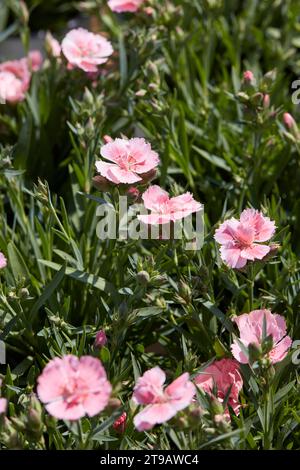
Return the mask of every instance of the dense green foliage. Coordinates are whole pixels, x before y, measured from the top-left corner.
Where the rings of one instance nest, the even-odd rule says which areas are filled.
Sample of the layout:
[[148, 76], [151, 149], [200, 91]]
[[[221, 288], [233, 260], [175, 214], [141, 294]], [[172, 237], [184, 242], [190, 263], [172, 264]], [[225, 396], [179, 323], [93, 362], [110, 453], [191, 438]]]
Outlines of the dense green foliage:
[[[43, 412], [39, 426], [33, 432], [26, 411], [33, 406], [29, 394], [35, 390], [37, 376], [52, 357], [64, 354], [99, 354], [114, 388], [114, 395], [120, 399], [129, 416], [125, 434], [118, 436], [110, 426], [121, 411], [82, 421], [82, 445], [87, 448], [160, 449], [232, 448], [237, 449], [300, 449], [298, 370], [292, 359], [293, 351], [271, 371], [266, 385], [257, 371], [243, 366], [242, 412], [223, 428], [215, 424], [209, 400], [201, 396], [202, 405], [211, 411], [195, 421], [185, 415], [148, 433], [137, 433], [132, 426], [133, 405], [129, 402], [135, 380], [141, 372], [158, 364], [174, 378], [184, 370], [193, 374], [216, 357], [229, 356], [233, 327], [229, 319], [234, 315], [265, 307], [286, 317], [289, 335], [295, 340], [300, 337], [299, 305], [300, 301], [300, 147], [296, 137], [286, 131], [282, 122], [282, 111], [291, 111], [297, 121], [297, 109], [293, 105], [291, 83], [300, 75], [300, 0], [233, 1], [170, 0], [150, 3], [156, 8], [151, 17], [143, 13], [119, 16], [100, 6], [106, 2], [88, 2], [83, 14], [98, 16], [99, 31], [107, 33], [116, 52], [95, 85], [80, 71], [70, 71], [53, 59], [34, 75], [26, 101], [15, 106], [1, 105], [0, 114], [1, 159], [0, 164], [0, 250], [7, 257], [8, 267], [0, 273], [0, 339], [6, 343], [7, 365], [0, 366], [4, 381], [3, 394], [9, 401], [10, 431], [3, 431], [2, 446], [61, 449], [78, 447], [78, 428], [61, 421], [57, 423]], [[161, 157], [157, 183], [175, 194], [188, 189], [205, 207], [205, 244], [199, 252], [185, 251], [182, 242], [103, 241], [96, 238], [97, 206], [111, 198], [93, 188], [94, 164], [105, 134], [114, 137], [144, 135]], [[277, 223], [275, 241], [281, 246], [275, 256], [242, 272], [235, 271], [222, 264], [213, 237], [214, 231], [220, 222], [250, 206], [262, 210]], [[246, 96], [241, 84], [243, 70], [253, 70], [258, 88]], [[94, 335], [101, 327], [107, 332], [108, 344], [98, 352], [93, 350]], [[264, 107], [257, 92], [269, 93], [271, 101], [270, 107]], [[149, 279], [141, 278], [140, 271], [147, 271]], [[23, 26], [16, 19], [22, 37]]]

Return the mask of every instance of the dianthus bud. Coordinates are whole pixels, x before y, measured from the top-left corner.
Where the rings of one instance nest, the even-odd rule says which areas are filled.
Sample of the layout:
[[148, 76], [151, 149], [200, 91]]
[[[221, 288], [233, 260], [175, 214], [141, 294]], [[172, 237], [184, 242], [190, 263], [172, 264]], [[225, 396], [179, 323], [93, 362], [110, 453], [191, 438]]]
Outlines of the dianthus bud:
[[143, 270], [137, 273], [136, 278], [137, 282], [142, 285], [145, 286], [150, 282], [150, 276], [148, 272]]
[[97, 334], [96, 335], [95, 341], [94, 343], [94, 347], [100, 349], [107, 344], [107, 338], [106, 334], [104, 330], [99, 330]]
[[29, 12], [27, 7], [24, 1], [22, 0], [20, 0], [18, 3], [18, 11], [19, 17], [20, 19], [23, 24], [27, 24], [29, 19]]
[[126, 427], [127, 413], [125, 412], [123, 412], [121, 416], [117, 419], [115, 421], [113, 425], [114, 430], [119, 434], [123, 434], [125, 431]]
[[135, 187], [130, 187], [127, 192], [127, 196], [129, 197], [131, 201], [135, 202], [139, 199], [140, 195], [140, 191]]
[[283, 116], [283, 120], [285, 127], [289, 130], [293, 130], [291, 129], [297, 128], [297, 125], [292, 115], [288, 113], [284, 113]]
[[262, 84], [266, 87], [270, 87], [275, 81], [277, 76], [277, 72], [276, 69], [273, 69], [265, 74], [262, 81], [263, 82]]
[[60, 56], [61, 52], [61, 47], [59, 43], [52, 35], [49, 31], [46, 33], [45, 40], [45, 47], [46, 51], [50, 57], [58, 58]]
[[256, 84], [256, 80], [254, 75], [252, 71], [248, 70], [243, 73], [243, 77], [242, 84], [246, 87], [254, 87]]
[[138, 97], [144, 97], [146, 95], [147, 91], [148, 90], [142, 89], [139, 90], [134, 94]]
[[269, 108], [270, 104], [270, 96], [269, 94], [265, 94], [263, 100], [263, 106], [265, 109]]

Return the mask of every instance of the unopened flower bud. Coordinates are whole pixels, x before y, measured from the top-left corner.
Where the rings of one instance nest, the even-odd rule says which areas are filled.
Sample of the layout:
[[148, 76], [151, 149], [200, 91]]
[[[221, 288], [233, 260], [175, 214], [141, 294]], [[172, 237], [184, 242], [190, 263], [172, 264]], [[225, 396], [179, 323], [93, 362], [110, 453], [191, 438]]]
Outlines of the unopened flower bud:
[[125, 432], [126, 426], [127, 414], [126, 412], [122, 412], [124, 413], [114, 422], [113, 427], [115, 431], [119, 434], [123, 434]]
[[32, 408], [30, 408], [27, 417], [27, 426], [31, 432], [32, 431], [35, 432], [40, 431], [42, 424], [41, 414], [36, 410]]
[[216, 398], [212, 398], [212, 403], [211, 401], [212, 406], [212, 410], [215, 416], [216, 415], [223, 414], [224, 412], [223, 406], [222, 405], [220, 401]]
[[127, 194], [131, 201], [135, 202], [139, 199], [141, 194], [137, 187], [132, 187], [128, 189]]
[[29, 292], [27, 288], [21, 288], [19, 292], [19, 294], [20, 298], [24, 299], [28, 298], [30, 294], [29, 293]]
[[107, 338], [106, 334], [104, 330], [99, 330], [97, 334], [95, 339], [94, 346], [95, 348], [100, 349], [107, 344]]
[[113, 140], [110, 136], [106, 135], [105, 136], [104, 134], [103, 139], [106, 144], [112, 142]]
[[147, 90], [143, 89], [140, 90], [135, 93], [135, 95], [138, 97], [143, 97], [147, 94]]
[[262, 85], [267, 88], [268, 88], [273, 85], [277, 77], [277, 73], [276, 69], [273, 69], [265, 74], [262, 81]]
[[263, 107], [266, 109], [270, 107], [270, 96], [269, 94], [265, 94], [263, 100]]
[[296, 122], [291, 114], [287, 113], [284, 113], [283, 116], [283, 120], [284, 124], [288, 131], [289, 130], [290, 130], [298, 132], [298, 128]]
[[10, 420], [13, 426], [17, 431], [24, 432], [26, 428], [26, 426], [24, 422], [21, 418], [17, 417], [11, 417]]
[[179, 292], [179, 294], [184, 300], [189, 301], [191, 300], [192, 293], [190, 288], [188, 284], [181, 280], [180, 280], [178, 284]]
[[136, 276], [137, 282], [143, 286], [146, 286], [150, 281], [150, 276], [148, 272], [146, 271], [139, 271]]
[[45, 47], [47, 54], [51, 57], [56, 58], [60, 57], [61, 53], [61, 47], [59, 43], [52, 35], [49, 31], [46, 33], [45, 40]]
[[248, 70], [243, 73], [243, 84], [247, 86], [255, 86], [256, 82], [256, 80], [252, 71]]
[[27, 24], [29, 19], [29, 12], [27, 7], [24, 1], [23, 0], [19, 0], [18, 3], [18, 14], [20, 19], [23, 24]]
[[258, 92], [259, 93], [255, 93], [251, 98], [251, 101], [254, 106], [259, 106], [263, 104], [264, 95], [262, 93]]

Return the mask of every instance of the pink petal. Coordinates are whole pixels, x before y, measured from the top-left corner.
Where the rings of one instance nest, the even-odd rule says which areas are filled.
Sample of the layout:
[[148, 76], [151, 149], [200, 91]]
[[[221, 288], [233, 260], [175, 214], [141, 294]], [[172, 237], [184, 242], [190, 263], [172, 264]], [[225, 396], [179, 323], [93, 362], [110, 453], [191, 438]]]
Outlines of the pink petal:
[[288, 353], [288, 351], [292, 344], [292, 339], [288, 336], [287, 336], [281, 340], [272, 350], [269, 354], [270, 359], [273, 364], [281, 361], [285, 358]]
[[154, 212], [159, 212], [161, 205], [165, 204], [169, 202], [169, 194], [157, 185], [153, 185], [149, 187], [147, 191], [145, 191], [142, 197], [145, 207], [149, 210], [156, 211]]
[[165, 390], [165, 394], [168, 398], [169, 401], [175, 408], [178, 411], [183, 409], [190, 405], [196, 392], [196, 389], [194, 385], [189, 379], [189, 373], [184, 373], [170, 384]]
[[81, 418], [85, 415], [85, 411], [82, 405], [81, 404], [69, 406], [61, 399], [61, 400], [50, 403], [49, 403], [45, 406], [48, 413], [57, 418], [58, 419], [68, 420], [72, 421], [73, 420], [77, 420]]
[[155, 424], [161, 424], [167, 421], [176, 415], [177, 411], [171, 404], [167, 403], [161, 404], [156, 404], [148, 406], [134, 417], [134, 425], [138, 431], [142, 431], [151, 429]]
[[231, 350], [234, 358], [239, 362], [243, 364], [247, 364], [248, 363], [248, 359], [246, 355], [245, 355], [240, 347], [237, 342], [234, 341], [232, 345], [231, 346]]
[[220, 251], [221, 257], [224, 262], [230, 267], [234, 268], [239, 269], [245, 266], [247, 262], [247, 260], [246, 259], [241, 257], [241, 249], [233, 244], [231, 245], [227, 244], [229, 245], [225, 245], [221, 246]]
[[216, 231], [214, 237], [217, 242], [221, 244], [225, 244], [229, 242], [234, 242], [236, 229], [239, 223], [237, 219], [231, 218], [223, 223]]
[[163, 396], [163, 385], [166, 379], [165, 373], [158, 367], [154, 367], [143, 374], [138, 380], [134, 388], [133, 399], [136, 403], [141, 404], [147, 404], [155, 402], [156, 400], [160, 400]]
[[88, 395], [84, 401], [83, 401], [82, 405], [85, 411], [88, 416], [92, 417], [98, 414], [105, 409], [108, 404], [112, 389], [111, 385], [107, 382], [104, 382], [102, 390], [98, 393]]
[[126, 156], [127, 154], [127, 141], [124, 139], [120, 139], [118, 138], [113, 141], [106, 144], [101, 148], [101, 155], [106, 159], [111, 161], [115, 163], [117, 163], [120, 156]]
[[246, 259], [254, 261], [256, 259], [262, 260], [270, 251], [270, 247], [266, 245], [259, 245], [253, 244], [253, 245], [247, 248], [241, 250], [241, 257], [245, 258]]
[[153, 213], [149, 215], [139, 215], [137, 216], [138, 220], [139, 220], [145, 224], [150, 225], [160, 225], [168, 223], [174, 220], [172, 214], [170, 214], [162, 215]]

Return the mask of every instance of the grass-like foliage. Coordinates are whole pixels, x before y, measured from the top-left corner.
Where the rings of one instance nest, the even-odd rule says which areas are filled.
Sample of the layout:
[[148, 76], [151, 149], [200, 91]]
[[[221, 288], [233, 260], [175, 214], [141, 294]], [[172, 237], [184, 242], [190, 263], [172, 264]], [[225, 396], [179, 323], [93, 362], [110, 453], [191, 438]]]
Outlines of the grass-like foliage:
[[[19, 37], [26, 57], [30, 50], [30, 29], [50, 29], [60, 42], [71, 28], [67, 22], [71, 15], [79, 14], [86, 28], [110, 40], [114, 51], [94, 74], [68, 65], [64, 51], [56, 58], [47, 35], [43, 61], [34, 72], [29, 62], [30, 83], [20, 99], [0, 103], [0, 251], [7, 261], [0, 271], [0, 346], [7, 353], [0, 368], [0, 449], [300, 449], [300, 405], [297, 342], [285, 348], [279, 361], [271, 359], [279, 340], [271, 328], [268, 315], [251, 327], [261, 333], [260, 341], [242, 341], [250, 326], [241, 327], [233, 318], [265, 308], [286, 321], [286, 334], [295, 342], [300, 336], [300, 132], [297, 126], [297, 108], [292, 101], [292, 83], [300, 75], [300, 9], [298, 0], [172, 0], [146, 1], [133, 13], [116, 13], [102, 0], [74, 2], [41, 1], [17, 2], [10, 0], [0, 4], [0, 47], [14, 36]], [[172, 198], [188, 191], [204, 206], [204, 243], [200, 250], [186, 250], [186, 240], [100, 239], [98, 207], [114, 205], [118, 213], [118, 195], [127, 195], [131, 204], [152, 184], [166, 189]], [[91, 356], [100, 359], [113, 389], [107, 406], [99, 413], [77, 419], [57, 419], [36, 385], [49, 361], [68, 355]], [[167, 385], [186, 371], [196, 385], [199, 374], [222, 359], [233, 359], [233, 342], [246, 361], [235, 361], [241, 386], [225, 370], [219, 372], [222, 387], [215, 376], [209, 387], [195, 387], [194, 400], [159, 424], [140, 431], [136, 416], [142, 409], [138, 403], [153, 405], [153, 401], [132, 400], [134, 386], [145, 371], [158, 366], [165, 372]], [[110, 139], [144, 137], [161, 159], [154, 179], [127, 185], [96, 178], [95, 162], [102, 159], [100, 150]], [[249, 257], [242, 268], [229, 265], [214, 236], [221, 223], [233, 217], [238, 221], [246, 208], [254, 208], [275, 223], [276, 229], [268, 240], [257, 240], [267, 246], [268, 255]], [[233, 243], [244, 249], [252, 232], [251, 222], [240, 228]], [[0, 65], [0, 97], [5, 78]], [[14, 58], [1, 56], [1, 64]], [[168, 395], [166, 388], [157, 403]], [[57, 392], [65, 400], [65, 389]]]

